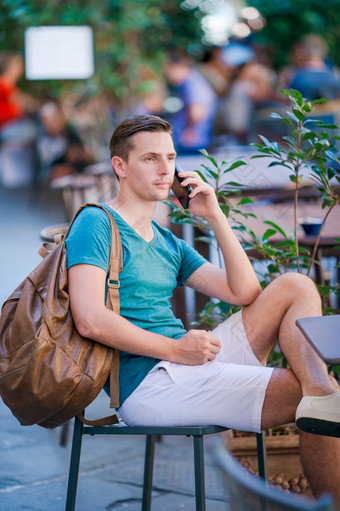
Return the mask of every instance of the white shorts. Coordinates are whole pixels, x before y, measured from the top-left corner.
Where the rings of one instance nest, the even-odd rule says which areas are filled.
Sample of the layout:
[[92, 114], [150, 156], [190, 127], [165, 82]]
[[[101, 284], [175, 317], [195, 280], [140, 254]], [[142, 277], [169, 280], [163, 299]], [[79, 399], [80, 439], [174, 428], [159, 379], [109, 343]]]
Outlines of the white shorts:
[[222, 347], [216, 359], [203, 365], [191, 366], [164, 361], [159, 362], [150, 372], [138, 387], [124, 402], [118, 411], [127, 425], [188, 426], [213, 424], [239, 430], [261, 432], [261, 414], [266, 391], [273, 369], [262, 365], [253, 352], [247, 339], [242, 320], [242, 311], [238, 311], [211, 332], [222, 342]]

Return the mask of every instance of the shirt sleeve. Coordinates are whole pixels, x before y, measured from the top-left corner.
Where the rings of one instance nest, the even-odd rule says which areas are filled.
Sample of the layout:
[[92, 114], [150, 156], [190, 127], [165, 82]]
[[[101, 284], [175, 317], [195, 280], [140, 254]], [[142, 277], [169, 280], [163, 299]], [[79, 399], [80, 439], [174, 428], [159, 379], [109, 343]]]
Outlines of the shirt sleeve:
[[108, 272], [111, 241], [111, 233], [110, 222], [105, 212], [98, 208], [94, 207], [88, 207], [79, 213], [73, 224], [66, 240], [67, 258], [67, 269], [78, 264], [87, 264], [97, 266]]

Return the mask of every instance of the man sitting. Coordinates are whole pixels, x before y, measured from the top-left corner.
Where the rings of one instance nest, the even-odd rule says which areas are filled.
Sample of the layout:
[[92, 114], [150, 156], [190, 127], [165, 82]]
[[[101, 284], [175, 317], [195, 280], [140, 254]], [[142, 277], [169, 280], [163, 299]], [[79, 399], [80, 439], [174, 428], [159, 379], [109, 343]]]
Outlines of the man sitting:
[[[330, 491], [340, 506], [340, 472], [333, 469], [340, 465], [340, 439], [323, 435], [334, 435], [340, 423], [340, 392], [338, 384], [329, 377], [326, 367], [295, 325], [296, 318], [321, 315], [320, 299], [314, 283], [308, 277], [295, 273], [288, 273], [279, 277], [262, 291], [251, 264], [219, 206], [214, 190], [194, 172], [182, 172], [183, 186], [191, 185], [189, 210], [209, 223], [223, 254], [226, 271], [214, 266], [184, 242], [152, 220], [157, 202], [167, 198], [174, 176], [176, 154], [173, 143], [171, 126], [157, 116], [142, 115], [125, 120], [117, 127], [110, 140], [111, 162], [120, 182], [120, 190], [117, 197], [105, 205], [116, 221], [122, 239], [124, 267], [120, 275], [121, 315], [116, 314], [105, 307], [105, 298], [111, 237], [109, 221], [106, 214], [96, 208], [85, 208], [77, 218], [67, 240], [69, 287], [73, 317], [81, 335], [121, 350], [120, 377], [120, 415], [128, 425], [160, 425], [177, 426], [215, 424], [231, 428], [257, 432], [297, 420], [301, 429], [300, 442], [301, 460], [316, 496]], [[174, 316], [169, 301], [176, 285], [186, 285], [219, 300], [243, 306], [243, 310], [233, 315], [210, 332], [202, 330], [185, 330], [180, 320]], [[265, 367], [266, 359], [277, 341], [291, 369]], [[308, 420], [311, 416], [318, 420], [320, 436], [308, 433]]]

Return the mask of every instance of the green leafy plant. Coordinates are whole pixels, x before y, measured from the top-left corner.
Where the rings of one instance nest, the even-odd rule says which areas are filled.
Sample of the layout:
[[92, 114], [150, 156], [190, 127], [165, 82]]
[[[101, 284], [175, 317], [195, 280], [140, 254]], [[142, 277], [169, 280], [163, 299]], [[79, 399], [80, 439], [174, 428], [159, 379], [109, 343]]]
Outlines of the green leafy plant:
[[[334, 207], [340, 203], [339, 190], [340, 178], [336, 171], [340, 166], [340, 161], [337, 155], [337, 143], [340, 139], [337, 133], [338, 127], [315, 118], [312, 114], [317, 104], [324, 100], [311, 102], [305, 100], [297, 90], [281, 91], [291, 102], [290, 109], [284, 112], [274, 112], [270, 116], [287, 126], [288, 134], [282, 137], [282, 141], [269, 141], [266, 137], [258, 135], [262, 143], [251, 144], [258, 150], [251, 158], [271, 158], [268, 167], [278, 172], [283, 167], [290, 169], [290, 179], [294, 185], [294, 223], [291, 233], [287, 234], [281, 226], [270, 220], [265, 220], [266, 231], [260, 236], [247, 226], [246, 220], [251, 216], [256, 218], [256, 214], [245, 211], [244, 206], [253, 202], [253, 198], [245, 196], [247, 192], [250, 196], [252, 191], [241, 183], [229, 178], [230, 172], [236, 173], [238, 169], [248, 164], [241, 159], [219, 162], [204, 150], [200, 151], [209, 162], [201, 164], [202, 169], [197, 170], [204, 181], [208, 182], [213, 186], [221, 208], [235, 230], [245, 249], [252, 260], [263, 259], [264, 263], [258, 271], [262, 288], [279, 275], [288, 271], [298, 271], [309, 275], [311, 271], [324, 226]], [[317, 191], [325, 214], [314, 246], [310, 254], [306, 248], [299, 246], [298, 231], [298, 216], [299, 192], [302, 185], [302, 177], [308, 177]], [[212, 244], [218, 250], [215, 238], [208, 225], [201, 218], [197, 218], [169, 201], [171, 206], [170, 217], [174, 223], [189, 223], [199, 230], [198, 240]], [[233, 313], [238, 308], [213, 300], [208, 302], [198, 314], [196, 325], [203, 324], [212, 327], [221, 319]], [[339, 296], [340, 292], [339, 284], [333, 285], [319, 285], [319, 290], [325, 304], [329, 304], [330, 293]], [[273, 365], [285, 364], [282, 354], [273, 351], [272, 360]], [[328, 307], [324, 312], [329, 314], [334, 313], [334, 309]]]
[[[287, 167], [291, 172], [289, 178], [294, 184], [295, 189], [294, 196], [294, 230], [295, 254], [298, 272], [300, 271], [298, 229], [298, 200], [303, 174], [308, 174], [310, 179], [315, 182], [322, 200], [322, 208], [327, 209], [309, 261], [307, 275], [309, 275], [313, 264], [323, 229], [326, 221], [333, 208], [340, 203], [340, 196], [336, 188], [340, 183], [340, 177], [331, 165], [335, 163], [338, 168], [340, 167], [340, 160], [337, 154], [337, 147], [336, 142], [340, 140], [338, 135], [330, 135], [329, 130], [339, 130], [335, 124], [327, 124], [322, 120], [311, 117], [316, 105], [325, 102], [325, 100], [306, 101], [298, 90], [281, 91], [291, 101], [291, 109], [282, 114], [275, 112], [270, 114], [272, 118], [280, 120], [290, 129], [290, 134], [282, 137], [284, 145], [277, 142], [270, 142], [266, 137], [258, 135], [264, 144], [252, 144], [261, 153], [251, 158], [271, 157], [271, 161], [267, 167]], [[337, 185], [330, 184], [333, 177], [337, 181]]]

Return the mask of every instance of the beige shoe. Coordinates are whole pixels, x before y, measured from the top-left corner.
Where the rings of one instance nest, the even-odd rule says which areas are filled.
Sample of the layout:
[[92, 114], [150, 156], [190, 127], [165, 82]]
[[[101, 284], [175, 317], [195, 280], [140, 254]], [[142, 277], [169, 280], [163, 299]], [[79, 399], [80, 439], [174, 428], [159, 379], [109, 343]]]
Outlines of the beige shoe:
[[306, 432], [325, 436], [340, 437], [340, 391], [332, 394], [324, 396], [306, 396], [301, 399], [296, 411], [296, 424], [299, 429]]

